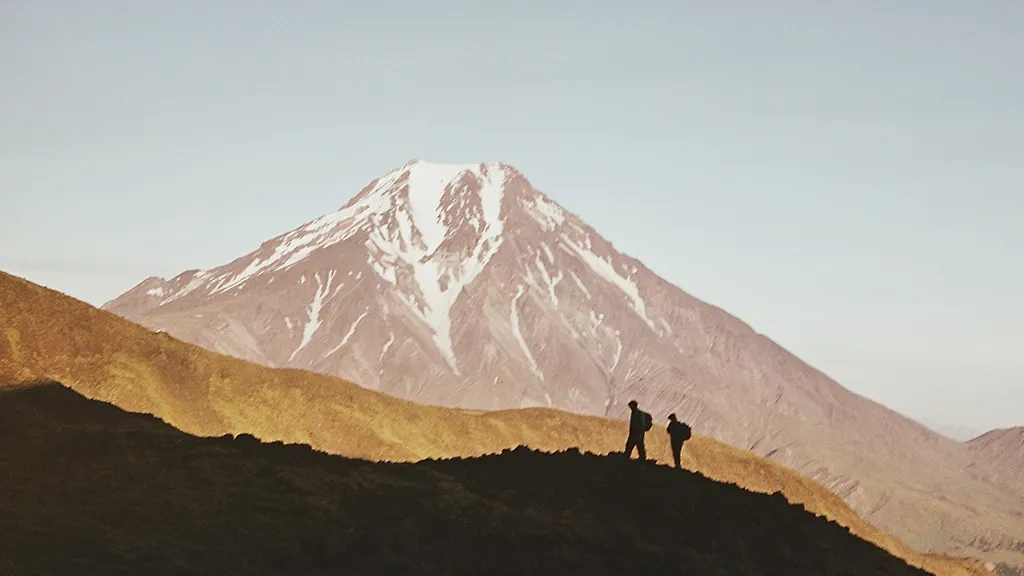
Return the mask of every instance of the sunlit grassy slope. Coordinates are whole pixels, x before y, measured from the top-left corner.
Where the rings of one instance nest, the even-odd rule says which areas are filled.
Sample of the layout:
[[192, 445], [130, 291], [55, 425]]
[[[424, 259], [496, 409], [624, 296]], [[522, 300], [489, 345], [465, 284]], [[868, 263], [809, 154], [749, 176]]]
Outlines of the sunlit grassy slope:
[[[154, 414], [183, 431], [204, 437], [248, 432], [264, 440], [308, 444], [326, 452], [373, 460], [412, 461], [434, 457], [475, 456], [522, 444], [550, 452], [574, 446], [600, 454], [623, 450], [625, 423], [546, 409], [531, 409], [481, 413], [420, 405], [367, 390], [341, 379], [295, 370], [272, 369], [216, 354], [151, 331], [59, 293], [0, 272], [0, 386], [53, 379], [88, 397], [110, 402], [130, 411]], [[753, 454], [698, 435], [684, 449], [684, 465], [709, 477], [759, 492], [781, 491], [791, 501], [850, 528], [851, 532], [936, 575], [981, 573], [976, 567], [961, 560], [920, 554], [861, 520], [844, 502], [819, 484]], [[664, 428], [660, 426], [648, 433], [648, 453], [662, 463], [670, 460]]]

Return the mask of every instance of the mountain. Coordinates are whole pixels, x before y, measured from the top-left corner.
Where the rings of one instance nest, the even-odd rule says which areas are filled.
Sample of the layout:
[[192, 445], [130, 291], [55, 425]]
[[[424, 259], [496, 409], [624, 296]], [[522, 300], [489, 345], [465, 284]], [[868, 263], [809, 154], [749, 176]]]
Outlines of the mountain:
[[144, 574], [610, 574], [675, 571], [699, 574], [836, 574], [874, 576], [927, 574], [850, 533], [841, 526], [789, 502], [780, 494], [757, 494], [689, 472], [574, 451], [545, 454], [520, 448], [480, 458], [398, 464], [375, 463], [320, 454], [303, 445], [264, 444], [251, 437], [192, 438], [149, 416], [126, 413], [110, 405], [86, 399], [57, 384], [0, 391], [0, 470], [8, 482], [0, 493], [0, 569], [7, 576], [80, 573]]
[[[338, 378], [292, 369], [272, 369], [212, 352], [150, 330], [23, 279], [0, 273], [0, 388], [24, 387], [42, 381], [58, 381], [88, 398], [111, 403], [129, 411], [153, 414], [186, 433], [211, 437], [249, 433], [267, 442], [303, 443], [328, 453], [374, 461], [414, 462], [429, 458], [469, 457], [498, 452], [521, 444], [549, 452], [575, 447], [602, 455], [622, 450], [625, 428], [621, 421], [540, 408], [485, 412], [421, 405], [369, 390]], [[933, 574], [955, 576], [977, 573], [970, 564], [956, 559], [920, 553], [861, 519], [849, 506], [818, 483], [759, 456], [698, 434], [683, 449], [683, 465], [708, 477], [761, 493], [781, 492], [791, 502], [849, 528], [852, 533]], [[662, 463], [670, 461], [662, 430], [654, 429], [648, 442], [649, 456]], [[13, 418], [0, 418], [3, 446], [15, 446]], [[90, 445], [75, 444], [85, 457], [102, 455], [110, 444], [101, 439]], [[30, 449], [31, 455], [48, 454], [47, 462], [60, 464], [57, 454]], [[67, 475], [47, 475], [56, 482]]]
[[216, 269], [187, 271], [170, 280], [151, 278], [104, 306], [106, 310], [209, 349], [267, 365], [300, 368], [344, 377], [371, 389], [430, 404], [477, 409], [549, 406], [578, 413], [621, 418], [633, 397], [660, 422], [672, 411], [706, 435], [759, 453], [822, 482], [868, 519], [923, 551], [967, 553], [977, 535], [995, 530], [1019, 540], [1024, 532], [1014, 515], [1023, 508], [1019, 486], [986, 483], [964, 472], [971, 459], [962, 446], [882, 406], [849, 391], [729, 314], [688, 295], [615, 247], [584, 222], [535, 189], [521, 173], [506, 164], [442, 165], [414, 160], [371, 182], [342, 208], [262, 244], [258, 249]]
[[[1009, 428], [992, 430], [966, 443], [972, 459], [969, 468], [970, 472], [978, 475], [993, 483], [1012, 486], [1024, 487], [1024, 427]], [[1019, 554], [1024, 554], [1024, 540], [995, 534], [980, 535], [976, 543], [976, 547], [993, 551], [991, 559], [999, 561], [1002, 566], [999, 574], [1007, 576], [1024, 576], [1024, 566], [1019, 561]], [[1024, 526], [1024, 514], [1018, 512], [1017, 516], [1019, 524]]]
[[1019, 486], [1024, 486], [1024, 426], [1018, 427], [992, 430], [968, 442], [967, 445], [973, 458], [973, 466], [989, 471], [999, 477], [1001, 481]]

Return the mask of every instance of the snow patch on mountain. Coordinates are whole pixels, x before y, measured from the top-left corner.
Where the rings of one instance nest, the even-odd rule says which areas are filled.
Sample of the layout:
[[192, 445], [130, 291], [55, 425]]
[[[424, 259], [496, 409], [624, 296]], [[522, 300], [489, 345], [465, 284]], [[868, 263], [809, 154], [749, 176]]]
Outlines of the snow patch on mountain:
[[618, 367], [623, 349], [621, 339], [618, 335], [618, 331], [616, 331], [616, 350], [614, 354], [613, 363], [609, 369], [609, 373], [613, 372]]
[[576, 284], [585, 295], [588, 300], [592, 299], [592, 296], [590, 292], [587, 288], [579, 278], [574, 272], [570, 271], [570, 275], [573, 279]]
[[421, 162], [416, 162], [409, 167], [408, 174], [407, 192], [408, 206], [412, 223], [419, 233], [420, 238], [424, 245], [424, 253], [431, 255], [444, 240], [449, 230], [441, 220], [440, 203], [445, 191], [456, 177], [465, 172], [476, 172], [475, 168], [471, 166], [437, 164]]
[[629, 278], [619, 275], [613, 264], [597, 255], [590, 250], [572, 241], [567, 235], [563, 234], [561, 238], [588, 266], [601, 277], [617, 287], [631, 300], [631, 307], [636, 313], [650, 328], [654, 332], [660, 336], [662, 332], [658, 330], [654, 322], [647, 314], [646, 303], [640, 295], [636, 282]]
[[549, 262], [554, 264], [555, 260], [553, 253], [550, 248], [546, 242], [541, 242], [541, 246], [547, 257]]
[[540, 224], [543, 229], [549, 231], [554, 229], [565, 222], [565, 213], [562, 208], [550, 201], [539, 195], [531, 197], [524, 197], [520, 199], [520, 204], [527, 214]]
[[535, 263], [537, 268], [540, 273], [549, 293], [550, 298], [553, 304], [557, 309], [559, 302], [555, 289], [558, 284], [563, 278], [563, 272], [559, 269], [556, 276], [552, 277], [548, 271], [539, 253], [535, 257]]
[[513, 334], [516, 339], [528, 362], [533, 373], [543, 380], [543, 376], [524, 338], [519, 325], [518, 302], [525, 292], [524, 286], [518, 285], [517, 292], [510, 305], [510, 324]]
[[[372, 229], [366, 241], [371, 267], [378, 276], [392, 284], [397, 282], [397, 268], [401, 263], [410, 268], [419, 296], [401, 292], [397, 295], [432, 331], [435, 344], [443, 357], [455, 373], [460, 373], [452, 345], [450, 311], [462, 290], [480, 274], [502, 243], [503, 223], [500, 217], [506, 172], [500, 165], [448, 166], [417, 162], [410, 166], [407, 202], [403, 205], [397, 202], [393, 210], [398, 232], [381, 227]], [[479, 234], [467, 258], [452, 259], [458, 254], [436, 254], [450, 232], [441, 220], [439, 204], [445, 190], [465, 174], [477, 180], [483, 225], [476, 224]]]
[[319, 273], [314, 273], [314, 278], [317, 284], [317, 288], [312, 301], [309, 307], [309, 315], [308, 320], [303, 330], [303, 335], [300, 343], [290, 356], [289, 361], [293, 359], [299, 352], [309, 344], [322, 322], [320, 318], [320, 312], [324, 302], [324, 298], [329, 291], [332, 282], [337, 271], [333, 270], [329, 272], [326, 285], [322, 283]]
[[208, 272], [202, 271], [195, 271], [190, 281], [183, 287], [173, 292], [158, 304], [158, 306], [163, 306], [175, 300], [182, 298], [200, 287], [204, 282]]
[[378, 362], [379, 368], [380, 366], [379, 372], [382, 373], [384, 368], [384, 357], [388, 351], [395, 341], [395, 335], [392, 331], [389, 335], [389, 338], [382, 347]]
[[343, 347], [348, 342], [355, 332], [359, 324], [368, 314], [369, 310], [362, 313], [353, 323], [342, 339], [340, 343], [330, 350], [327, 353], [324, 357], [329, 357]]

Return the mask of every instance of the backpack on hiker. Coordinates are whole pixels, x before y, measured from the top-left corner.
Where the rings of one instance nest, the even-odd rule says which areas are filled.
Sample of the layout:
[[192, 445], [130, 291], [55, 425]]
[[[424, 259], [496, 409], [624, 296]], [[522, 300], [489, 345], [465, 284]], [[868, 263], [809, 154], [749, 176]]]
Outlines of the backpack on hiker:
[[644, 430], [647, 431], [651, 430], [653, 423], [653, 419], [650, 413], [641, 411], [644, 419]]
[[681, 437], [684, 442], [690, 439], [692, 435], [692, 430], [690, 426], [685, 422], [681, 422], [682, 429], [682, 433]]

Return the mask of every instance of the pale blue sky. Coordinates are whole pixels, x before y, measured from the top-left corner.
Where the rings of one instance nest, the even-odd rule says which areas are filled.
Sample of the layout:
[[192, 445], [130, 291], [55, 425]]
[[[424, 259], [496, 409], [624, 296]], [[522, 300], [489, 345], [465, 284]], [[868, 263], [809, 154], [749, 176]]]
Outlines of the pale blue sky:
[[833, 2], [685, 2], [480, 1], [328, 2], [226, 1], [22, 2], [0, 2], [0, 267], [98, 305], [147, 277], [218, 265], [254, 249], [261, 241], [340, 206], [374, 177], [415, 157], [441, 162], [505, 161], [518, 167], [535, 185], [669, 280], [704, 300], [722, 306], [845, 385], [911, 416], [977, 427], [1024, 424], [1024, 8], [1019, 0], [976, 2], [930, 0]]

